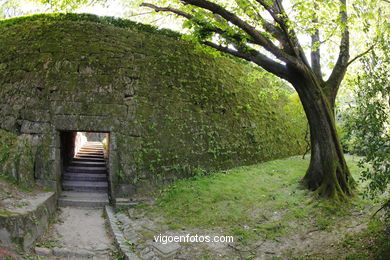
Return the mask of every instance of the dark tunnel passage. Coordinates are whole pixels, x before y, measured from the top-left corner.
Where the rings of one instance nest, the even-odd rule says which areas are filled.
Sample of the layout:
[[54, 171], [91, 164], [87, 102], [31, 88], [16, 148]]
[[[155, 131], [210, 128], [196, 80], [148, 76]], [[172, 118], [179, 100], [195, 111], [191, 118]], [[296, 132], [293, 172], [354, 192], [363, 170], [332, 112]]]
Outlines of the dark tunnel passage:
[[61, 149], [61, 166], [64, 167], [69, 166], [73, 158], [75, 157], [81, 146], [87, 142], [100, 142], [103, 146], [104, 158], [108, 161], [109, 147], [109, 133], [103, 132], [92, 132], [70, 131], [60, 131]]
[[61, 180], [62, 194], [72, 197], [95, 196], [99, 194], [104, 194], [107, 196], [109, 189], [108, 180], [109, 168], [108, 170], [109, 150], [109, 133], [95, 132], [67, 131], [60, 132], [61, 146]]

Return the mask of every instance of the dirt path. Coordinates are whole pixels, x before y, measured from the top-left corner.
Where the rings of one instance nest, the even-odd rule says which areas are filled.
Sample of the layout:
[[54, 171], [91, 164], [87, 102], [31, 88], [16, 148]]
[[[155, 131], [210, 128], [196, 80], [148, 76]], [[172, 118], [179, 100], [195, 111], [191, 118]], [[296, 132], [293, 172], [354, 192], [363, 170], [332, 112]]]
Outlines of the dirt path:
[[103, 212], [102, 209], [87, 209], [66, 207], [61, 209], [60, 217], [63, 221], [63, 223], [58, 223], [54, 225], [55, 230], [61, 235], [60, 240], [65, 247], [83, 249], [97, 251], [104, 251], [109, 249], [112, 242], [107, 233], [105, 226], [105, 221], [102, 216]]
[[62, 207], [56, 220], [56, 223], [51, 226], [47, 236], [42, 239], [38, 248], [36, 248], [36, 253], [43, 256], [62, 257], [72, 257], [94, 259], [112, 259], [111, 255], [113, 247], [113, 242], [112, 238], [109, 234], [103, 215], [103, 209], [76, 208], [70, 207]]

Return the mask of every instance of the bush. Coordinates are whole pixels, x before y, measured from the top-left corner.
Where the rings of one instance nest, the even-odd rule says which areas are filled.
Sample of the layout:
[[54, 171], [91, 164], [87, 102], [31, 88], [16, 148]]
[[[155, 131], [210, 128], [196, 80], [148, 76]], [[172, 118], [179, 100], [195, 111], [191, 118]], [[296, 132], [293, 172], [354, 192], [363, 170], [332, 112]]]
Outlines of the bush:
[[355, 94], [356, 100], [345, 115], [344, 134], [343, 141], [348, 150], [358, 154], [364, 156], [359, 165], [364, 169], [362, 173], [361, 181], [367, 181], [368, 185], [365, 194], [371, 197], [381, 194], [389, 190], [390, 173], [390, 135], [389, 131], [390, 121], [390, 110], [389, 106], [390, 94], [388, 71], [390, 70], [389, 61], [389, 53], [390, 49], [387, 43], [388, 41], [388, 35], [383, 35], [383, 39], [376, 51], [372, 51], [371, 56], [362, 58], [362, 74], [357, 77], [352, 83], [356, 86]]

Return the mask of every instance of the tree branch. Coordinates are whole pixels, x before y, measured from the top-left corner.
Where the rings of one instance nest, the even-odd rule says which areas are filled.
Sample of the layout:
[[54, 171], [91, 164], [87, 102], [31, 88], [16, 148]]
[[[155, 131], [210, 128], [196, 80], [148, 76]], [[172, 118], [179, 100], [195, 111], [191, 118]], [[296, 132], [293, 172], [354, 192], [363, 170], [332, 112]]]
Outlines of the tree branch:
[[[263, 29], [267, 32], [271, 34], [280, 44], [283, 48], [284, 51], [290, 55], [294, 56], [294, 53], [289, 44], [289, 40], [288, 39], [281, 28], [276, 26], [270, 22], [267, 21], [262, 15], [259, 11], [258, 8], [251, 4], [249, 8], [246, 4], [246, 3], [240, 1], [236, 1], [237, 5], [244, 10], [244, 12], [249, 18], [249, 19], [253, 20], [257, 19], [261, 24]], [[251, 14], [248, 13], [246, 9], [251, 8]], [[242, 7], [241, 3], [243, 3]], [[251, 16], [254, 15], [255, 17]]]
[[340, 45], [339, 55], [335, 66], [333, 70], [326, 83], [329, 88], [331, 88], [332, 95], [335, 97], [337, 93], [338, 88], [345, 74], [348, 65], [349, 55], [349, 32], [347, 22], [346, 0], [340, 0], [341, 5], [340, 12], [341, 20], [344, 26], [344, 30], [343, 31], [341, 40]]
[[[242, 20], [237, 16], [218, 5], [206, 0], [181, 0], [186, 4], [193, 5], [209, 11], [220, 16], [226, 20], [236, 25], [237, 27], [245, 32], [245, 35], [235, 34], [233, 35], [209, 23], [194, 20], [195, 16], [184, 11], [169, 7], [160, 7], [147, 3], [143, 3], [142, 6], [148, 7], [158, 12], [170, 12], [194, 21], [194, 23], [202, 27], [206, 31], [214, 32], [227, 40], [236, 48], [234, 49], [225, 47], [209, 41], [203, 41], [202, 44], [206, 45], [222, 52], [224, 52], [254, 63], [260, 66], [266, 70], [284, 79], [289, 80], [289, 75], [287, 72], [287, 66], [278, 62], [243, 43], [244, 38], [248, 42], [262, 47], [276, 56], [279, 60], [296, 67], [302, 66], [302, 60], [288, 54], [287, 45], [285, 45], [285, 51], [278, 48], [272, 43], [272, 41], [264, 36], [252, 26]], [[264, 28], [274, 36], [279, 42], [288, 41], [289, 38], [285, 35], [281, 29], [263, 19], [262, 20]], [[248, 35], [249, 39], [244, 36]]]
[[194, 18], [194, 16], [185, 12], [181, 10], [169, 7], [159, 7], [155, 5], [148, 3], [143, 2], [143, 3], [140, 4], [140, 6], [145, 7], [151, 8], [157, 12], [169, 12], [174, 13], [180, 16], [184, 17], [188, 19], [190, 19]]
[[272, 41], [264, 36], [252, 26], [247, 23], [234, 14], [228, 11], [219, 5], [209, 1], [205, 0], [181, 0], [182, 2], [202, 8], [210, 11], [214, 13], [218, 14], [225, 19], [238, 27], [244, 31], [252, 38], [253, 38], [256, 43], [274, 55], [280, 60], [293, 65], [299, 66], [300, 64], [299, 60], [280, 49], [272, 43]]
[[246, 60], [255, 63], [271, 73], [286, 80], [289, 80], [289, 75], [286, 66], [282, 64], [276, 62], [266, 56], [251, 48], [245, 45], [246, 50], [239, 48], [242, 50], [236, 50], [208, 41], [206, 41], [201, 43], [222, 52], [227, 53], [232, 55]]
[[348, 66], [358, 59], [365, 55], [372, 50], [375, 46], [375, 44], [374, 44], [365, 51], [359, 54], [352, 59], [347, 63], [347, 67]]
[[[247, 42], [256, 44], [253, 40], [254, 39], [249, 39], [237, 33], [233, 35], [231, 35], [231, 33], [221, 29], [209, 23], [194, 21], [194, 23], [198, 25], [203, 27], [203, 31], [208, 32], [213, 32], [220, 35], [230, 41], [234, 40], [234, 41], [238, 42], [244, 40], [244, 38]], [[186, 18], [190, 20], [196, 17], [192, 15], [185, 12], [181, 10], [169, 7], [159, 7], [149, 3], [148, 3], [143, 2], [140, 6], [142, 6], [150, 8], [156, 11], [157, 12], [168, 12], [173, 13]]]
[[284, 9], [279, 0], [272, 0], [273, 6], [269, 5], [269, 1], [265, 0], [254, 0], [265, 8], [272, 17], [275, 22], [280, 26], [281, 30], [284, 34], [288, 44], [289, 44], [289, 49], [293, 51], [295, 56], [300, 58], [309, 66], [307, 60], [294, 30], [290, 28], [287, 24], [288, 18]]
[[262, 25], [265, 30], [269, 33], [276, 39], [277, 39], [284, 48], [285, 50], [289, 52], [290, 55], [294, 55], [294, 53], [289, 44], [289, 40], [288, 39], [284, 33], [280, 28], [265, 20], [262, 20]]
[[[320, 38], [319, 31], [318, 27], [316, 27], [314, 32], [311, 36], [311, 66], [313, 71], [320, 80], [322, 80], [321, 66], [320, 59]], [[318, 18], [316, 14], [315, 16], [312, 20], [312, 23], [316, 26], [318, 26]], [[314, 7], [317, 11], [318, 9], [318, 4], [314, 2]]]
[[219, 45], [215, 43], [209, 41], [205, 41], [201, 43], [212, 48], [213, 48], [221, 52], [222, 52], [244, 59], [248, 61], [251, 61], [251, 59], [250, 55], [243, 53], [233, 49], [229, 48], [225, 46]]

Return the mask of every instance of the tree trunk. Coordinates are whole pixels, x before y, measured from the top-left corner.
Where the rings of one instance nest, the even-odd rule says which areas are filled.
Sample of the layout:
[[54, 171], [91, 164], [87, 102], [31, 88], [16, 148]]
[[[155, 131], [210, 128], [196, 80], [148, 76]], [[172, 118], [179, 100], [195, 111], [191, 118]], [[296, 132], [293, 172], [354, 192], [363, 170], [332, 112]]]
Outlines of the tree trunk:
[[354, 181], [348, 169], [335, 127], [334, 112], [332, 97], [327, 97], [324, 91], [325, 83], [320, 83], [312, 71], [307, 71], [304, 76], [303, 73], [294, 73], [293, 84], [299, 95], [305, 111], [310, 127], [311, 155], [310, 165], [303, 179], [303, 183], [311, 190], [315, 191], [321, 196], [333, 198], [337, 200], [341, 200], [351, 194]]

